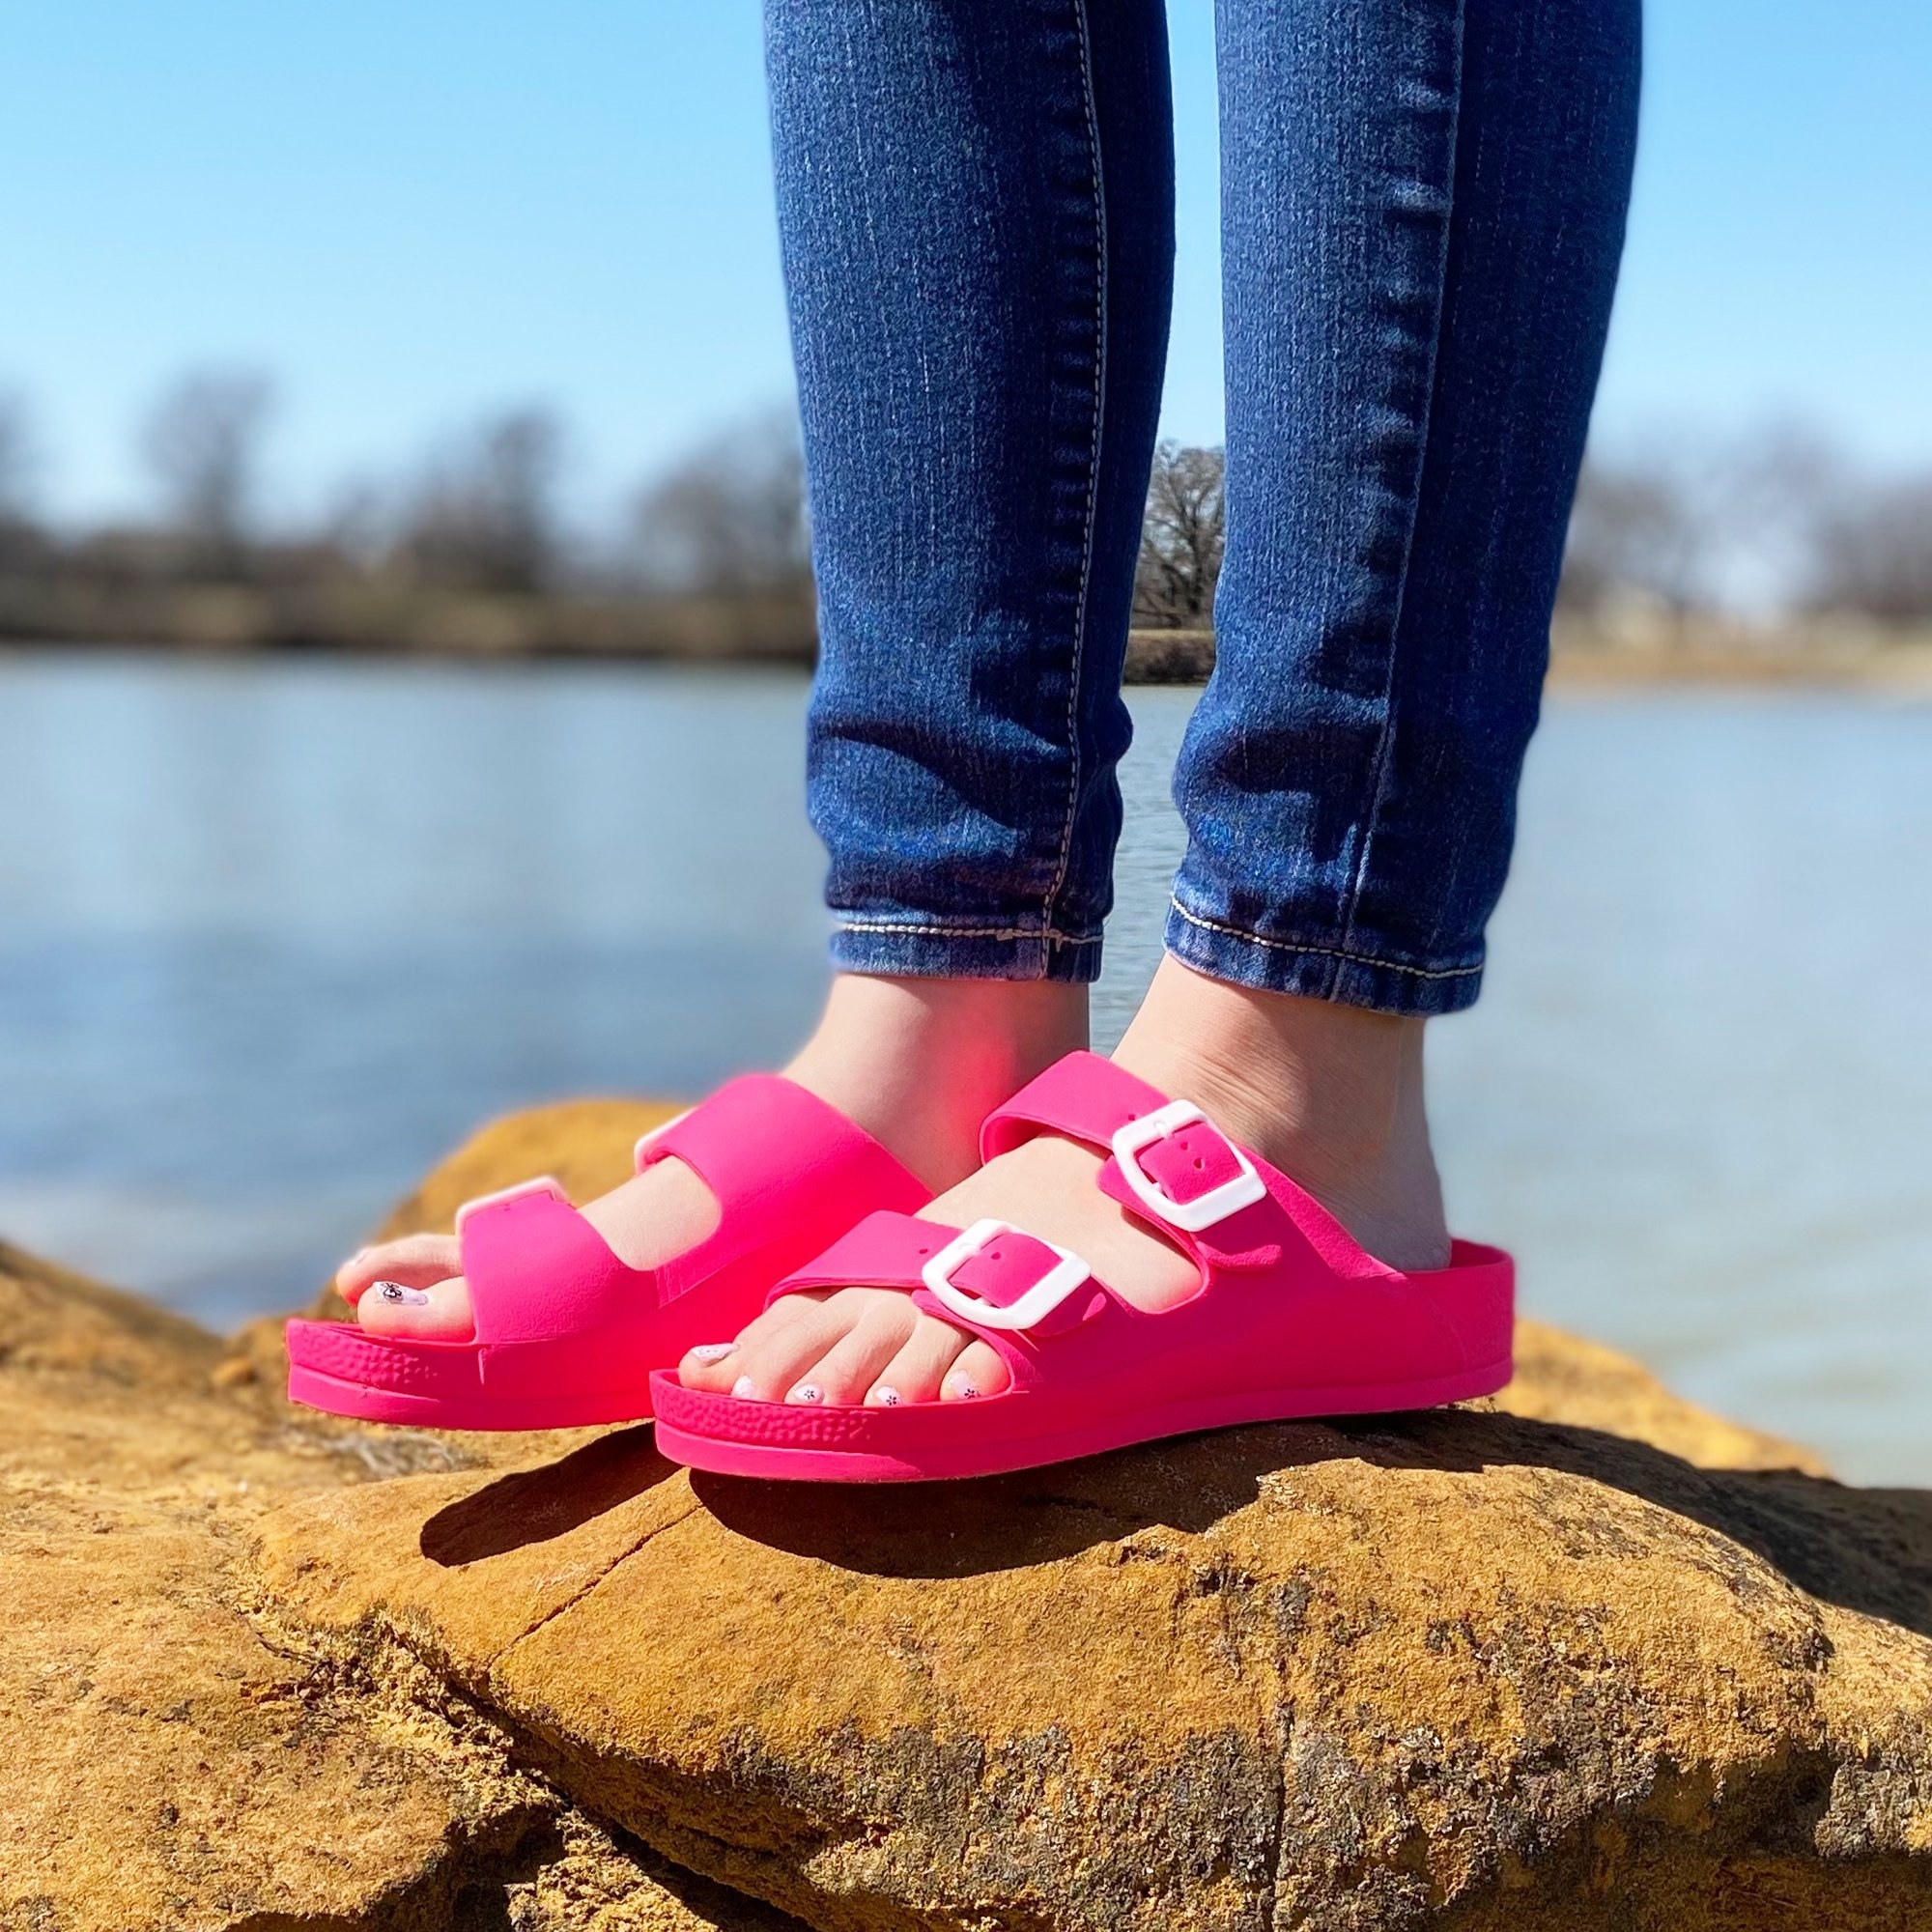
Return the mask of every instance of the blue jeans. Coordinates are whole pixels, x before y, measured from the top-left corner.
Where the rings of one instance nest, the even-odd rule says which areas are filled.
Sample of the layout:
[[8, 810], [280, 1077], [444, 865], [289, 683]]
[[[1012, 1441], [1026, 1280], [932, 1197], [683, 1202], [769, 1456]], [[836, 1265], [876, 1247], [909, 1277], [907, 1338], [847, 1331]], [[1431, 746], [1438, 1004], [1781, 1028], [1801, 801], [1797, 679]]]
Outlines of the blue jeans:
[[[1175, 792], [1190, 839], [1167, 917], [1168, 949], [1223, 980], [1415, 1015], [1464, 1008], [1479, 989], [1486, 924], [1506, 876], [1520, 762], [1537, 716], [1561, 550], [1610, 306], [1632, 170], [1639, 55], [1638, 0], [1219, 0], [1229, 540], [1215, 611], [1218, 662], [1184, 740]], [[767, 37], [782, 244], [805, 435], [822, 645], [810, 720], [810, 809], [829, 851], [836, 964], [867, 973], [1091, 980], [1097, 972], [1121, 808], [1114, 769], [1130, 737], [1120, 680], [1167, 343], [1173, 253], [1173, 158], [1164, 17], [1159, 0], [767, 0]]]

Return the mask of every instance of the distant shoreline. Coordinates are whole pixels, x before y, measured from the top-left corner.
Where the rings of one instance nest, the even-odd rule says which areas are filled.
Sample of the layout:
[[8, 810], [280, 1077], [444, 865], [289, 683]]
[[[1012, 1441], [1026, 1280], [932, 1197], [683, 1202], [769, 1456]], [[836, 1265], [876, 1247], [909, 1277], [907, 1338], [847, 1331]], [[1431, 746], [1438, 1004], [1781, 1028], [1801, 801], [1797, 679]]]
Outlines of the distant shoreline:
[[[125, 652], [199, 658], [298, 656], [509, 664], [583, 663], [810, 668], [816, 650], [809, 612], [792, 597], [629, 601], [391, 591], [298, 598], [240, 584], [22, 600], [0, 582], [0, 651]], [[1718, 687], [1853, 689], [1932, 696], [1932, 629], [1906, 634], [1823, 622], [1760, 627], [1700, 618], [1619, 633], [1560, 616], [1553, 629], [1549, 684], [1556, 691]], [[1130, 634], [1124, 677], [1129, 685], [1200, 685], [1213, 667], [1213, 636], [1206, 631], [1137, 629]]]
[[[1906, 636], [1821, 624], [1759, 627], [1701, 621], [1629, 636], [1559, 618], [1552, 631], [1548, 683], [1557, 691], [1609, 691], [1653, 687], [1718, 687], [1854, 689], [1932, 695], [1932, 629]], [[1127, 683], [1203, 683], [1214, 661], [1212, 633], [1138, 631], [1130, 635]]]

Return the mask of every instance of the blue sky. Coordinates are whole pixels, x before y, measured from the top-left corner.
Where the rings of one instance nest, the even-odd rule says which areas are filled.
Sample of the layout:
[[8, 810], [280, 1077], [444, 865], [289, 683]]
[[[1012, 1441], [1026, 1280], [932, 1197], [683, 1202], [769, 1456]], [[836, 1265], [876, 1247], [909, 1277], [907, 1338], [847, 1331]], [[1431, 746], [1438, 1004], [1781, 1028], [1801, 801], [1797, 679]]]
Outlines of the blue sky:
[[[64, 0], [14, 21], [0, 87], [0, 383], [35, 405], [51, 505], [74, 517], [138, 509], [147, 486], [134, 452], [135, 424], [163, 384], [188, 366], [253, 364], [279, 379], [270, 468], [277, 504], [301, 515], [352, 479], [391, 477], [489, 407], [526, 398], [554, 404], [574, 424], [575, 488], [584, 505], [609, 501], [709, 428], [786, 396], [789, 383], [772, 218], [755, 6], [750, 1], [582, 0], [554, 9], [497, 0], [337, 0], [327, 8], [262, 7], [257, 0]], [[1597, 424], [1606, 440], [1680, 423], [1724, 427], [1776, 415], [1807, 419], [1877, 463], [1932, 464], [1932, 155], [1923, 95], [1932, 71], [1932, 7], [1909, 0], [1652, 0], [1642, 154], [1625, 278]], [[1202, 441], [1220, 434], [1210, 0], [1172, 0], [1181, 178], [1179, 288], [1167, 407], [1168, 433]]]

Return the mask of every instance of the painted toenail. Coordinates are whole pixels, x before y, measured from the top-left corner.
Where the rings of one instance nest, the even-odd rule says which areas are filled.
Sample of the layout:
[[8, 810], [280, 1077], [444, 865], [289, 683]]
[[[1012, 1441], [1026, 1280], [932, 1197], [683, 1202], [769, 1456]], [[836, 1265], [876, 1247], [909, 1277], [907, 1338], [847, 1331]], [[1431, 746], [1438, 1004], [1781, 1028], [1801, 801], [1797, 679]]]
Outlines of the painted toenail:
[[717, 1363], [728, 1357], [736, 1351], [739, 1345], [735, 1342], [724, 1342], [695, 1346], [689, 1352], [694, 1360], [708, 1365]]
[[967, 1400], [978, 1398], [980, 1392], [971, 1381], [957, 1380], [952, 1384], [953, 1399]]
[[428, 1293], [391, 1280], [382, 1280], [373, 1284], [374, 1291], [381, 1299], [388, 1303], [425, 1306], [431, 1303], [432, 1297]]
[[899, 1406], [902, 1400], [900, 1393], [895, 1388], [889, 1385], [880, 1385], [872, 1391], [871, 1401], [878, 1406]]
[[734, 1382], [731, 1393], [735, 1397], [742, 1399], [753, 1399], [757, 1395], [756, 1386], [750, 1375], [742, 1376]]
[[798, 1384], [790, 1393], [788, 1401], [800, 1404], [818, 1404], [824, 1401], [824, 1390], [818, 1385], [809, 1381]]

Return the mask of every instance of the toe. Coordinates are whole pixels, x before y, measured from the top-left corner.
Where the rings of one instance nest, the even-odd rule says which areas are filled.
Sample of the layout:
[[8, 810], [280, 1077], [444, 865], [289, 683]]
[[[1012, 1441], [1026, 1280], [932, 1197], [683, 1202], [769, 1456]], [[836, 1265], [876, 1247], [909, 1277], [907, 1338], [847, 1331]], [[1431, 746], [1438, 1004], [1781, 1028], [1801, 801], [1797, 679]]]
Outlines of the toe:
[[879, 1359], [891, 1359], [916, 1316], [905, 1295], [870, 1289], [849, 1289], [838, 1292], [753, 1343], [749, 1330], [740, 1350], [724, 1366], [736, 1370], [730, 1383], [732, 1394], [752, 1400], [818, 1402], [827, 1400], [826, 1373], [838, 1374], [842, 1386], [851, 1370], [838, 1365], [829, 1373], [823, 1366], [848, 1338], [857, 1338], [842, 1362], [865, 1359], [875, 1352]]
[[918, 1311], [901, 1295], [897, 1308], [890, 1304], [868, 1311], [832, 1346], [806, 1374], [803, 1386], [794, 1383], [786, 1398], [792, 1401], [821, 1401], [829, 1406], [858, 1406], [899, 1351], [918, 1320]]
[[421, 1288], [391, 1278], [372, 1283], [356, 1299], [355, 1316], [364, 1330], [374, 1335], [443, 1340], [467, 1340], [473, 1332], [467, 1281], [457, 1275]]
[[688, 1350], [679, 1363], [678, 1376], [684, 1387], [720, 1392], [729, 1390], [746, 1370], [749, 1362], [765, 1356], [775, 1340], [803, 1321], [812, 1321], [829, 1298], [829, 1293], [801, 1293], [782, 1297], [759, 1315], [735, 1338], [704, 1344]]
[[900, 1403], [922, 1403], [936, 1400], [943, 1380], [971, 1340], [949, 1323], [921, 1313], [909, 1335], [897, 1352], [879, 1373], [866, 1399], [868, 1406], [895, 1406]]
[[686, 1351], [678, 1364], [677, 1375], [682, 1385], [689, 1388], [722, 1389], [727, 1387], [738, 1372], [731, 1364], [741, 1348], [736, 1340], [698, 1345]]
[[363, 1248], [338, 1269], [334, 1283], [344, 1299], [355, 1305], [368, 1289], [379, 1280], [390, 1280], [413, 1289], [428, 1289], [460, 1273], [462, 1265], [460, 1244], [455, 1236], [419, 1234]]
[[961, 1352], [942, 1380], [941, 1395], [943, 1400], [964, 1400], [1000, 1393], [1009, 1385], [1009, 1374], [1007, 1364], [986, 1342], [975, 1338]]

